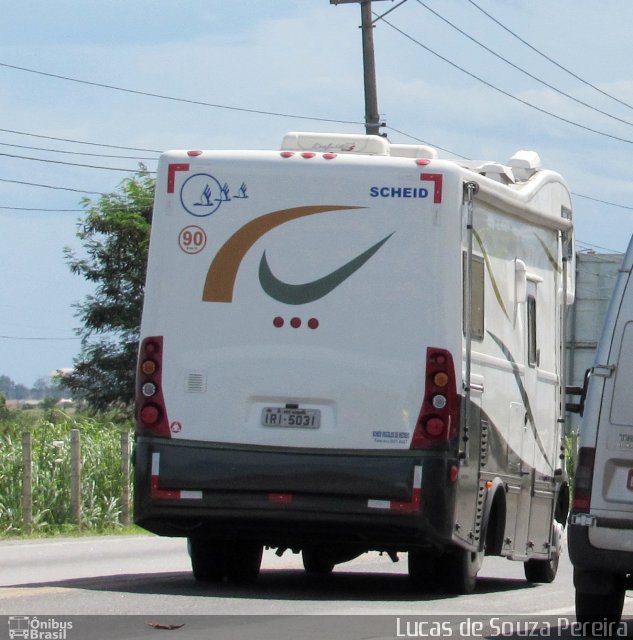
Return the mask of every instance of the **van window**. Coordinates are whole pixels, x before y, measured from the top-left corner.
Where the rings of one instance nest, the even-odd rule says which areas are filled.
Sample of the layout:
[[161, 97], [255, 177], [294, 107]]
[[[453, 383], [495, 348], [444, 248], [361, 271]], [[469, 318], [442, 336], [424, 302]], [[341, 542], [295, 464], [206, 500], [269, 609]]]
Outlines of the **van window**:
[[612, 423], [624, 426], [633, 426], [633, 394], [631, 391], [631, 383], [633, 367], [633, 322], [628, 321], [626, 324], [623, 331], [621, 344], [618, 356], [618, 363], [615, 372], [615, 379], [612, 403], [610, 417]]
[[527, 329], [528, 351], [528, 364], [532, 367], [536, 367], [538, 363], [537, 341], [536, 328], [536, 298], [532, 295], [527, 296]]
[[[483, 340], [484, 336], [484, 261], [482, 257], [473, 255], [471, 268], [472, 282], [471, 321], [471, 334], [473, 339], [478, 340]], [[466, 308], [467, 292], [466, 286], [467, 282], [466, 273], [467, 254], [464, 251], [463, 258], [463, 302], [464, 316], [463, 320], [464, 332], [466, 332], [465, 313]]]

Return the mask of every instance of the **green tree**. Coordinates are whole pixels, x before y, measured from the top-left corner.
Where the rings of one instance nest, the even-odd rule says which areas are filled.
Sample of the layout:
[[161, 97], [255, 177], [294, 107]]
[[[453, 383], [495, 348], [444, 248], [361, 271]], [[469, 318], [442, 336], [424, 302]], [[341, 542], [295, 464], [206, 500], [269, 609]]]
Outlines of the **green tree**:
[[103, 195], [95, 202], [87, 198], [82, 201], [87, 215], [79, 222], [77, 237], [82, 241], [84, 252], [80, 255], [69, 248], [64, 249], [71, 271], [95, 285], [94, 292], [76, 305], [82, 326], [77, 332], [82, 338], [81, 351], [75, 360], [73, 371], [62, 377], [61, 384], [71, 390], [75, 398], [85, 401], [94, 410], [131, 407], [134, 395], [134, 378], [154, 190], [154, 181], [142, 165], [137, 173], [123, 181], [116, 192]]
[[0, 375], [0, 393], [8, 399], [15, 400], [15, 399], [20, 400], [26, 399], [30, 396], [30, 391], [24, 384], [16, 384], [12, 379], [5, 375]]
[[0, 393], [6, 398], [11, 399], [15, 387], [15, 383], [12, 379], [5, 375], [0, 375]]
[[63, 391], [60, 387], [59, 381], [60, 377], [59, 374], [52, 377], [41, 377], [36, 380], [30, 392], [31, 398], [41, 400], [48, 398], [53, 398], [57, 400], [61, 399], [63, 395]]

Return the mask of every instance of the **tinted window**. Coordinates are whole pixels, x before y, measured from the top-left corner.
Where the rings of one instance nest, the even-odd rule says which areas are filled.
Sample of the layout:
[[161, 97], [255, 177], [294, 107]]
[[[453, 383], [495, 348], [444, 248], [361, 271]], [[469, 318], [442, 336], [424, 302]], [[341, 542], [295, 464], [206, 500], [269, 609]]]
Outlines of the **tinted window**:
[[527, 299], [527, 306], [528, 352], [528, 363], [532, 368], [538, 365], [536, 325], [536, 298], [530, 294]]

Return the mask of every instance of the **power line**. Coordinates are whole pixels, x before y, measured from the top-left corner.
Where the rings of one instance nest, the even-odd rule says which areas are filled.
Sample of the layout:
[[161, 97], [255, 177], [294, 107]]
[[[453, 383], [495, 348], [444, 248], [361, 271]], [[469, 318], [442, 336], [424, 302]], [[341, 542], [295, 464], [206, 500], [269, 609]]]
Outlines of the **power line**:
[[[213, 107], [274, 116], [316, 120], [320, 121], [361, 125], [361, 122], [321, 118], [250, 109], [201, 102], [128, 89], [105, 84], [87, 81], [6, 64], [0, 62], [0, 66], [54, 78], [90, 85], [159, 98]], [[498, 92], [538, 111], [562, 121], [590, 132], [628, 143], [633, 144], [633, 140], [629, 140], [590, 128], [552, 113], [517, 97], [501, 89], [479, 77], [434, 51], [388, 21], [382, 17], [374, 13], [377, 19], [381, 19], [390, 27], [405, 37], [450, 65]], [[127, 147], [69, 139], [0, 128], [0, 131], [15, 134], [75, 143], [103, 147], [139, 151], [148, 151], [154, 153], [161, 153], [156, 150]], [[389, 125], [388, 129], [424, 144], [430, 144], [417, 137], [399, 130]], [[96, 192], [90, 192], [73, 189], [31, 183], [32, 185], [46, 188], [68, 190], [103, 195]], [[420, 4], [465, 35], [470, 38], [467, 34], [432, 10], [422, 2], [418, 0]], [[582, 197], [613, 206], [624, 208], [630, 208], [623, 205], [603, 201], [587, 196], [575, 194]], [[468, 160], [465, 156], [434, 144], [433, 146], [454, 156]], [[76, 166], [132, 172], [128, 169], [116, 169], [109, 167], [96, 167], [82, 164]], [[58, 161], [50, 161], [34, 158], [27, 158], [33, 160], [65, 164]], [[480, 43], [479, 44], [495, 55], [500, 56]], [[472, 0], [467, 0], [482, 11]], [[21, 157], [8, 154], [0, 154], [11, 157]], [[509, 64], [513, 64], [502, 57]], [[500, 24], [503, 28], [507, 28]]]
[[[0, 182], [12, 183], [57, 190], [61, 190], [94, 195], [108, 195], [102, 192], [89, 191], [66, 187], [6, 179], [0, 178]], [[472, 159], [422, 139], [391, 126], [387, 126], [388, 129], [422, 144], [428, 145], [465, 160], [470, 160]], [[575, 197], [590, 200], [597, 203], [627, 210], [633, 210], [633, 206], [626, 205], [605, 200], [582, 194], [573, 191], [571, 195]], [[68, 212], [83, 211], [74, 209], [45, 209], [34, 207], [30, 208], [24, 207], [0, 206], [0, 209], [30, 211]], [[73, 163], [60, 163], [85, 167], [101, 169], [113, 169], [106, 167], [96, 167], [88, 165], [77, 165]], [[114, 169], [120, 171], [126, 171], [132, 173], [135, 171], [124, 169]], [[54, 161], [41, 160], [44, 162], [56, 162]], [[0, 153], [0, 156], [9, 155]], [[35, 158], [28, 158], [34, 160], [39, 160]]]
[[5, 210], [24, 211], [47, 212], [84, 212], [84, 209], [55, 209], [51, 208], [29, 207], [17, 207], [0, 205], [0, 209]]
[[0, 67], [57, 79], [75, 83], [133, 94], [181, 103], [220, 109], [277, 117], [289, 118], [341, 124], [364, 125], [364, 122], [334, 119], [277, 112], [218, 104], [198, 100], [181, 98], [167, 95], [131, 89], [108, 84], [89, 81], [19, 66], [6, 63], [0, 62]]
[[[24, 160], [42, 162], [50, 164], [56, 164], [60, 165], [94, 169], [116, 171], [130, 173], [134, 173], [134, 169], [91, 165], [80, 163], [74, 163], [56, 160], [45, 159], [4, 153], [0, 152], [0, 157], [5, 157]], [[156, 172], [150, 171], [146, 172], [151, 174]]]
[[633, 109], [633, 106], [594, 85], [559, 63], [535, 47], [499, 21], [483, 9], [473, 0], [466, 0], [474, 7], [519, 41], [555, 66], [568, 74], [577, 80], [605, 96], [630, 109]]
[[0, 339], [26, 341], [30, 340], [41, 341], [70, 341], [81, 340], [81, 337], [58, 337], [60, 338], [52, 337], [34, 337], [18, 336], [14, 336], [0, 335]]
[[154, 153], [162, 153], [158, 150], [139, 148], [114, 145], [102, 143], [98, 143], [66, 138], [49, 136], [45, 135], [0, 128], [0, 132], [8, 133], [38, 138], [65, 142], [69, 142], [74, 144], [85, 145], [124, 150], [145, 152]]
[[93, 191], [82, 190], [74, 188], [49, 185], [8, 179], [0, 178], [0, 182], [16, 184], [19, 184], [27, 186], [32, 186], [50, 189], [57, 190], [69, 191], [79, 193], [95, 195], [106, 195], [105, 193]]
[[621, 118], [602, 110], [579, 99], [554, 86], [514, 63], [476, 39], [453, 23], [444, 17], [421, 0], [417, 0], [418, 3], [452, 28], [503, 62], [546, 87], [567, 98], [589, 109], [614, 120], [633, 127], [633, 122]]
[[[431, 146], [446, 152], [454, 156], [468, 161], [473, 159], [446, 149], [408, 133], [386, 124], [386, 128], [414, 141]], [[570, 192], [573, 197], [585, 199], [602, 204], [627, 210], [633, 210], [633, 206], [626, 205], [613, 202], [574, 192]]]
[[417, 137], [411, 134], [402, 131], [392, 126], [385, 124], [385, 128], [395, 132], [417, 142], [427, 145], [429, 145], [435, 148], [457, 157], [461, 158], [465, 160], [470, 160], [464, 156], [435, 144], [424, 140]]
[[572, 193], [573, 196], [593, 201], [602, 204], [615, 207], [620, 208], [627, 210], [633, 210], [633, 206], [629, 206], [599, 199], [593, 197], [573, 192]]
[[458, 70], [488, 87], [504, 95], [509, 98], [544, 114], [581, 129], [590, 132], [615, 140], [631, 144], [633, 144], [633, 140], [624, 138], [598, 130], [592, 128], [546, 110], [516, 96], [487, 81], [438, 53], [412, 36], [383, 18], [383, 22], [409, 40], [441, 60]]
[[0, 142], [0, 146], [39, 151], [69, 155], [70, 155], [117, 159], [127, 159], [145, 161], [157, 160], [155, 157], [145, 157], [121, 155], [99, 154], [87, 152], [82, 152], [65, 150], [31, 146]]
[[[589, 243], [576, 239], [576, 245], [581, 247], [578, 251], [592, 251], [596, 249], [608, 252], [615, 255], [624, 253], [621, 251], [605, 247]], [[599, 257], [597, 260], [607, 262], [608, 258]]]

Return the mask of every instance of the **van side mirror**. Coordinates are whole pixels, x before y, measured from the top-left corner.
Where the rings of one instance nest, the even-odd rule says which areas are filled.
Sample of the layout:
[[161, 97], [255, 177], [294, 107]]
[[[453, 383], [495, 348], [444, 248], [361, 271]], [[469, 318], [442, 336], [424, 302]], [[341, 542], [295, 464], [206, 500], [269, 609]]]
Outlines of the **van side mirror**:
[[580, 396], [578, 403], [566, 403], [565, 407], [567, 412], [578, 413], [582, 418], [584, 411], [585, 403], [588, 385], [591, 373], [591, 369], [587, 369], [584, 376], [583, 387], [574, 386], [570, 386], [565, 389], [567, 395]]

